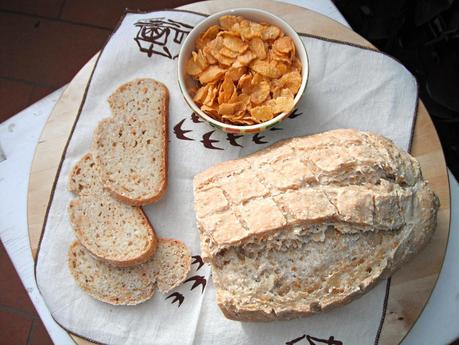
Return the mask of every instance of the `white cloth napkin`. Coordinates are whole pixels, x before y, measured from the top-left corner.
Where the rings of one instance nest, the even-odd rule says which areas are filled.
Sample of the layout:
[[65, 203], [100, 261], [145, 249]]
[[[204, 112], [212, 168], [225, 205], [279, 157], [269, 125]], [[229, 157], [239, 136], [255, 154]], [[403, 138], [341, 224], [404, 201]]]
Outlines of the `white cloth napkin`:
[[[121, 84], [136, 78], [149, 77], [163, 82], [170, 91], [169, 120], [169, 184], [167, 195], [159, 202], [144, 208], [160, 237], [171, 237], [183, 240], [195, 256], [199, 254], [199, 240], [193, 208], [192, 179], [195, 174], [219, 162], [236, 158], [261, 149], [283, 138], [309, 134], [336, 128], [355, 128], [377, 132], [393, 139], [398, 146], [408, 149], [412, 133], [417, 101], [417, 84], [412, 75], [395, 60], [381, 53], [359, 47], [312, 37], [303, 36], [310, 62], [310, 76], [306, 91], [295, 113], [273, 129], [260, 134], [241, 137], [231, 137], [196, 119], [182, 97], [177, 80], [177, 57], [183, 37], [204, 17], [198, 14], [172, 10], [140, 14], [128, 13], [109, 41], [100, 56], [91, 79], [84, 102], [59, 173], [39, 251], [36, 275], [39, 288], [55, 320], [66, 329], [76, 334], [102, 343], [121, 344], [322, 344], [324, 339], [329, 344], [369, 344], [375, 342], [383, 313], [386, 284], [382, 282], [366, 295], [344, 307], [304, 319], [263, 323], [242, 323], [225, 319], [215, 303], [215, 292], [208, 265], [193, 264], [190, 279], [175, 290], [173, 295], [163, 296], [158, 291], [150, 301], [134, 307], [112, 306], [95, 300], [83, 293], [72, 278], [66, 264], [68, 247], [75, 237], [68, 220], [67, 205], [74, 196], [67, 190], [68, 173], [80, 157], [90, 149], [93, 130], [101, 119], [111, 115], [106, 98]], [[173, 301], [183, 295], [183, 302]]]

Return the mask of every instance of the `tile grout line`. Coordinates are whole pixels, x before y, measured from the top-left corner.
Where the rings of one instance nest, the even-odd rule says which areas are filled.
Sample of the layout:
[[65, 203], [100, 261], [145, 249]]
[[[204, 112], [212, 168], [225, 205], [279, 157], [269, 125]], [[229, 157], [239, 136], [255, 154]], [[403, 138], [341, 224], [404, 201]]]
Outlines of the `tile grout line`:
[[58, 19], [62, 19], [61, 17], [63, 12], [64, 6], [65, 8], [66, 0], [63, 0], [58, 12], [58, 16], [57, 17]]
[[[54, 89], [54, 90], [59, 88], [62, 87], [58, 85], [54, 85], [38, 82], [36, 82], [24, 79], [11, 77], [5, 76], [0, 75], [0, 79], [4, 79], [4, 80], [16, 82], [20, 82], [34, 86], [45, 87]], [[66, 83], [62, 84], [65, 85]]]
[[30, 345], [32, 333], [33, 329], [34, 331], [35, 324], [35, 320], [32, 320], [32, 322], [31, 326], [29, 330], [29, 333], [27, 338], [26, 345]]
[[4, 13], [22, 16], [25, 16], [40, 19], [69, 24], [80, 26], [97, 29], [112, 32], [113, 28], [106, 27], [92, 24], [82, 23], [68, 20], [64, 20], [59, 18], [48, 17], [44, 16], [31, 14], [18, 11], [8, 10], [2, 9], [1, 8], [0, 13]]
[[33, 315], [32, 314], [28, 312], [15, 307], [12, 307], [4, 305], [0, 305], [0, 311], [4, 312], [8, 312], [26, 318], [30, 320], [33, 320], [37, 319], [37, 316]]

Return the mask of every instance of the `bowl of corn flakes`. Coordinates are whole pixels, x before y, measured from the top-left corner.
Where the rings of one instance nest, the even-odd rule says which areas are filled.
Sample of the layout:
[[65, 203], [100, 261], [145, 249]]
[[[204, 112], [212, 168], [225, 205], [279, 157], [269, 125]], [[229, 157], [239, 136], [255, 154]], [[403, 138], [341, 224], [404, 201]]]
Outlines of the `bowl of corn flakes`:
[[226, 132], [240, 134], [257, 133], [270, 128], [289, 116], [301, 98], [307, 83], [309, 66], [306, 50], [301, 39], [291, 26], [280, 18], [264, 10], [248, 8], [240, 8], [227, 10], [211, 15], [198, 24], [188, 35], [180, 50], [178, 61], [178, 78], [180, 87], [185, 100], [194, 112], [211, 125]]

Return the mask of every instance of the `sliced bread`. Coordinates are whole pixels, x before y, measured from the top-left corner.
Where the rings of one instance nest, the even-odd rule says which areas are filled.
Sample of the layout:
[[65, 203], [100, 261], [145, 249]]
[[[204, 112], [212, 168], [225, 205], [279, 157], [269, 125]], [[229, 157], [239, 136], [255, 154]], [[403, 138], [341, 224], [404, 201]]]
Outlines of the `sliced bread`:
[[152, 116], [160, 118], [167, 118], [168, 96], [168, 91], [165, 85], [152, 79], [137, 79], [122, 85], [110, 96], [108, 100], [113, 116], [117, 117], [118, 116], [130, 115], [139, 116]]
[[354, 130], [335, 130], [312, 136], [289, 139], [241, 159], [222, 163], [196, 176], [194, 180], [195, 207], [203, 257], [212, 264], [213, 279], [217, 288], [217, 303], [228, 318], [245, 321], [267, 321], [305, 316], [345, 304], [366, 292], [380, 280], [390, 275], [407, 260], [415, 255], [428, 241], [434, 232], [439, 204], [438, 199], [427, 182], [423, 180], [419, 163], [407, 153], [399, 149], [389, 140], [378, 135]]
[[191, 257], [190, 252], [183, 242], [173, 239], [163, 239], [159, 239], [158, 247], [152, 262], [153, 268], [153, 273], [156, 279], [157, 285], [161, 293], [166, 294], [184, 281], [191, 267]]
[[143, 264], [132, 267], [124, 268], [116, 267], [95, 258], [76, 240], [70, 247], [68, 261], [70, 271], [79, 286], [91, 296], [106, 303], [115, 304], [134, 305], [147, 300], [153, 295], [156, 285], [162, 293], [167, 293], [184, 281], [190, 269], [191, 263], [191, 257], [188, 248], [180, 241], [172, 239], [160, 239], [156, 253], [152, 259]]
[[129, 116], [111, 117], [100, 122], [94, 134], [93, 148], [95, 157], [104, 186], [111, 194], [115, 198], [125, 203], [136, 206], [145, 205], [158, 200], [165, 193], [167, 182], [167, 139], [164, 129], [164, 117], [146, 116]]
[[69, 190], [74, 193], [81, 196], [86, 195], [99, 195], [105, 193], [99, 174], [91, 153], [86, 153], [77, 163], [73, 168], [69, 177]]
[[70, 176], [69, 188], [80, 197], [71, 201], [68, 209], [70, 221], [77, 237], [83, 246], [96, 257], [119, 267], [127, 267], [145, 262], [153, 256], [157, 245], [157, 238], [154, 230], [141, 208], [127, 205], [116, 200], [103, 190], [96, 167], [93, 161], [91, 154], [87, 154], [76, 164]]
[[113, 114], [111, 118], [101, 121], [94, 134], [93, 146], [96, 160], [104, 186], [111, 194], [115, 198], [128, 204], [138, 206], [152, 203], [160, 199], [167, 187], [168, 126], [168, 90], [163, 84], [151, 79], [137, 79], [120, 86], [108, 99]]
[[104, 262], [96, 259], [77, 241], [74, 241], [70, 247], [68, 257], [68, 263], [70, 271], [80, 288], [94, 298], [107, 303], [115, 305], [136, 305], [149, 299], [153, 296], [155, 289], [155, 282], [151, 279], [147, 265], [140, 265], [128, 268], [123, 268], [115, 267]]

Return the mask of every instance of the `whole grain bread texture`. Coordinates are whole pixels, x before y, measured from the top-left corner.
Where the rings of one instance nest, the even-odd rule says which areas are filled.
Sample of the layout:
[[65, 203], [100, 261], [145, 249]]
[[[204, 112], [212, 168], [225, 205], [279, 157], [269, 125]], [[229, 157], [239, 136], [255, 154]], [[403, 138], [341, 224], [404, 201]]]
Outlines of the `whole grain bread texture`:
[[124, 204], [112, 198], [109, 193], [104, 190], [95, 164], [92, 155], [89, 153], [82, 157], [72, 170], [69, 180], [69, 189], [79, 196], [70, 202], [68, 209], [70, 222], [79, 241], [92, 255], [99, 259], [120, 267], [126, 267], [136, 265], [147, 261], [154, 255], [157, 245], [157, 238], [154, 230], [148, 219], [141, 208]]
[[86, 248], [78, 241], [74, 241], [69, 248], [68, 259], [69, 270], [80, 288], [92, 297], [103, 302], [115, 305], [135, 305], [143, 302], [151, 298], [155, 291], [155, 281], [151, 279], [148, 269], [146, 265], [139, 265], [132, 267], [122, 268], [113, 266], [103, 261], [94, 258]]
[[398, 148], [389, 140], [379, 135], [350, 129], [342, 129], [305, 137], [291, 138], [244, 158], [219, 164], [195, 176], [194, 181], [195, 208], [203, 258], [212, 265], [214, 282], [217, 288], [217, 303], [227, 318], [244, 321], [264, 321], [296, 318], [331, 309], [347, 303], [366, 292], [380, 280], [389, 276], [404, 262], [414, 256], [428, 241], [434, 232], [439, 201], [427, 182], [422, 177], [420, 166], [416, 159]]
[[191, 263], [191, 258], [189, 250], [181, 241], [170, 239], [159, 239], [158, 248], [154, 256], [148, 262], [131, 267], [116, 267], [93, 257], [79, 241], [74, 241], [69, 248], [68, 257], [68, 265], [71, 273], [80, 288], [92, 297], [103, 302], [115, 305], [133, 305], [141, 303], [152, 297], [157, 285], [162, 293], [167, 293], [184, 281], [190, 269]]
[[100, 122], [94, 133], [93, 144], [94, 157], [99, 169], [101, 179], [105, 188], [111, 193], [112, 197], [130, 205], [138, 206], [152, 203], [160, 199], [165, 192], [167, 186], [168, 128], [168, 91], [164, 85], [151, 79], [138, 79], [120, 86], [110, 97], [109, 102], [113, 116]]
[[189, 250], [182, 241], [173, 239], [161, 238], [159, 241], [159, 245], [152, 262], [152, 266], [153, 274], [156, 280], [158, 288], [162, 294], [166, 294], [172, 290], [184, 281], [191, 267], [191, 255]]

